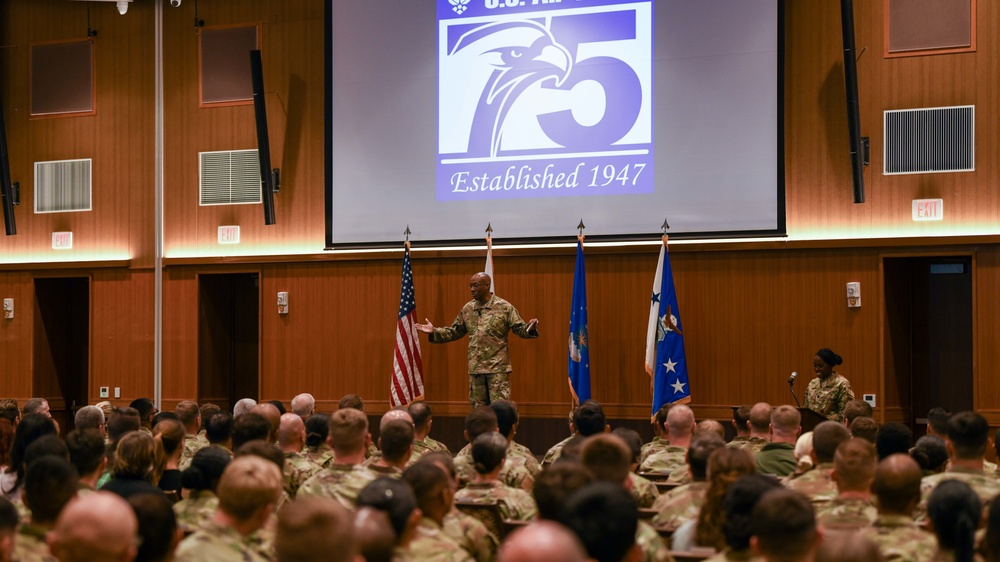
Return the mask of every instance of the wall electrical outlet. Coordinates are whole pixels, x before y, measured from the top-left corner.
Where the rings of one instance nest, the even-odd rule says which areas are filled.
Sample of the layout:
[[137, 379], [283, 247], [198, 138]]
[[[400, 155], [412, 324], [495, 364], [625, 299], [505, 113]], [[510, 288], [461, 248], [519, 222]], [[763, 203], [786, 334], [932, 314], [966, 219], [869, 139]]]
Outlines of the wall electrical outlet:
[[102, 398], [109, 398], [109, 387], [102, 386], [99, 390], [99, 397]]
[[121, 398], [121, 388], [119, 387], [114, 387], [114, 398]]

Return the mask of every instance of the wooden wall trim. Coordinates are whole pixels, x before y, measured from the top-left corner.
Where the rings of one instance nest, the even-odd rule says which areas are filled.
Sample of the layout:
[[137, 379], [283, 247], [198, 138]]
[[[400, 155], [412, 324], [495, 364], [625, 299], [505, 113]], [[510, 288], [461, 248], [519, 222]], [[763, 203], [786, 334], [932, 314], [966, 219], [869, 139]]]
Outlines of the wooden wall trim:
[[106, 261], [78, 261], [56, 262], [34, 262], [12, 263], [0, 263], [0, 271], [32, 271], [65, 270], [70, 273], [73, 270], [88, 271], [99, 269], [121, 268], [125, 269], [130, 267], [132, 260], [108, 260]]

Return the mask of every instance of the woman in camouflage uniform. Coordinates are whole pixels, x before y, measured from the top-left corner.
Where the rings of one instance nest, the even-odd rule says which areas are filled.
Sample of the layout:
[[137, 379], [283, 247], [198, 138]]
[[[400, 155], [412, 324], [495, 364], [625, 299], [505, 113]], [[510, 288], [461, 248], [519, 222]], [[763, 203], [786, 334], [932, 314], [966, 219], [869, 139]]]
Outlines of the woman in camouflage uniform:
[[182, 486], [189, 491], [187, 497], [172, 506], [179, 526], [185, 534], [193, 533], [202, 528], [211, 518], [218, 506], [217, 487], [223, 473], [231, 460], [226, 451], [217, 447], [207, 447], [197, 452], [193, 458], [190, 466], [182, 473], [181, 480]]
[[843, 358], [828, 348], [823, 348], [817, 352], [814, 358], [814, 370], [818, 377], [810, 381], [806, 390], [802, 406], [811, 409], [833, 421], [842, 422], [844, 409], [847, 402], [855, 398], [849, 382], [846, 378], [834, 371], [834, 367], [843, 364]]

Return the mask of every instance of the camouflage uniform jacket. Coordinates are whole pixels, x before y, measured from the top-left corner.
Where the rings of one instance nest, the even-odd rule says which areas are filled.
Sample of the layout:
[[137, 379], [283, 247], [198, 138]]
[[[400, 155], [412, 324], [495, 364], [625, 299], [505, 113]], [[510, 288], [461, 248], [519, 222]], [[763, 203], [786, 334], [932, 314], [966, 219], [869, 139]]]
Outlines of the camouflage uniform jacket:
[[640, 508], [651, 508], [660, 495], [656, 485], [651, 481], [637, 474], [630, 472], [628, 476], [631, 485], [630, 492], [636, 500]]
[[449, 537], [438, 523], [426, 517], [420, 521], [414, 537], [405, 550], [400, 553], [396, 560], [405, 561], [459, 562], [473, 562], [473, 558], [458, 544]]
[[315, 447], [305, 447], [302, 453], [306, 458], [318, 466], [326, 468], [333, 463], [334, 457], [334, 453], [331, 447], [325, 443], [323, 443]]
[[697, 517], [704, 502], [705, 496], [709, 483], [705, 480], [680, 486], [661, 495], [652, 506], [657, 512], [652, 521], [657, 527], [670, 528], [677, 528], [685, 521]]
[[17, 511], [19, 520], [22, 525], [30, 524], [31, 518], [31, 512], [24, 503], [23, 496], [10, 501]]
[[727, 447], [743, 449], [755, 456], [760, 452], [760, 450], [770, 442], [766, 439], [758, 437], [737, 437], [727, 444]]
[[[514, 458], [509, 453], [499, 475], [499, 480], [508, 486], [531, 492], [533, 487], [534, 478], [528, 470]], [[471, 452], [471, 445], [466, 445], [454, 458], [455, 469], [459, 479], [459, 487], [465, 487], [475, 480], [476, 473]]]
[[935, 536], [919, 527], [911, 518], [903, 515], [879, 515], [872, 526], [862, 531], [863, 535], [878, 545], [880, 551], [888, 562], [922, 562], [932, 558], [937, 549], [937, 542]]
[[464, 513], [453, 507], [445, 517], [443, 524], [444, 533], [463, 548], [466, 552], [478, 562], [492, 562], [499, 544], [498, 538], [490, 532], [483, 523], [474, 517]]
[[422, 456], [430, 452], [442, 452], [451, 456], [451, 453], [445, 445], [429, 437], [427, 437], [422, 440], [414, 440], [413, 447], [413, 452], [409, 461], [408, 462], [408, 466], [414, 464]]
[[817, 505], [816, 514], [817, 523], [828, 529], [837, 529], [854, 530], [870, 526], [877, 519], [877, 512], [873, 499], [865, 499], [854, 497], [842, 497], [838, 496], [826, 503]]
[[354, 510], [358, 494], [366, 485], [376, 479], [377, 475], [371, 470], [360, 465], [348, 465], [335, 463], [316, 474], [303, 483], [299, 489], [298, 497], [315, 496], [337, 499], [343, 505], [349, 509]]
[[520, 462], [529, 472], [535, 479], [541, 471], [541, 466], [530, 449], [515, 441], [511, 441], [508, 448], [508, 462], [510, 462], [512, 456], [524, 461]]
[[794, 455], [794, 444], [780, 442], [776, 443], [772, 442], [764, 446], [761, 450], [755, 457], [757, 468], [757, 472], [763, 474], [773, 474], [781, 477], [786, 476], [794, 471], [797, 465]]
[[497, 502], [504, 517], [510, 519], [528, 521], [535, 517], [537, 510], [534, 500], [528, 493], [523, 490], [506, 486], [502, 482], [495, 481], [487, 483], [471, 483], [466, 487], [456, 493], [456, 500], [464, 500], [484, 503]]
[[815, 468], [798, 476], [787, 479], [785, 483], [785, 487], [799, 492], [808, 497], [815, 504], [822, 504], [832, 501], [838, 494], [838, 490], [831, 477], [833, 469], [833, 463], [819, 463]]
[[727, 548], [723, 551], [718, 553], [702, 562], [767, 562], [764, 558], [755, 555], [751, 549], [747, 549], [738, 551], [733, 551]]
[[983, 473], [992, 476], [996, 476], [998, 469], [998, 465], [989, 461], [984, 459], [983, 462]]
[[846, 378], [835, 372], [824, 380], [817, 378], [812, 379], [808, 384], [802, 406], [811, 409], [833, 421], [843, 422], [843, 411], [847, 402], [856, 399], [849, 382]]
[[931, 492], [937, 484], [945, 480], [955, 479], [966, 482], [977, 494], [985, 507], [991, 500], [1000, 493], [1000, 480], [992, 476], [988, 476], [979, 471], [969, 469], [962, 467], [953, 467], [944, 472], [925, 477], [921, 480], [921, 499], [917, 509], [917, 521], [922, 520], [926, 512], [927, 501]]
[[636, 543], [640, 548], [643, 554], [643, 562], [673, 562], [673, 559], [666, 544], [656, 530], [646, 521], [639, 520], [636, 533]]
[[183, 450], [179, 462], [178, 468], [183, 471], [189, 467], [194, 456], [198, 451], [209, 446], [209, 443], [203, 431], [195, 435], [186, 434], [184, 439]]
[[312, 462], [300, 452], [284, 452], [285, 461], [283, 479], [283, 487], [285, 492], [291, 499], [295, 498], [298, 490], [304, 482], [321, 470], [323, 469]]
[[686, 459], [687, 449], [682, 447], [669, 446], [664, 449], [656, 453], [650, 455], [640, 466], [639, 472], [652, 472], [673, 474], [675, 472], [686, 472], [687, 468]]
[[380, 455], [380, 452], [375, 443], [369, 443], [366, 452], [366, 459], [370, 458], [377, 455]]
[[562, 448], [576, 435], [573, 434], [551, 447], [546, 453], [543, 458], [542, 465], [546, 466], [557, 460], [561, 456]]
[[192, 533], [201, 529], [210, 522], [219, 502], [217, 496], [209, 490], [194, 490], [189, 493], [188, 497], [173, 505], [174, 512], [178, 527], [187, 533]]
[[20, 527], [15, 543], [12, 559], [17, 562], [56, 562], [56, 558], [51, 554], [46, 540], [46, 529], [31, 524], [27, 524]]
[[367, 465], [368, 469], [375, 473], [378, 478], [384, 476], [396, 479], [401, 479], [404, 470], [391, 466], [385, 466], [377, 464]]
[[666, 449], [669, 445], [669, 440], [657, 437], [650, 442], [645, 444], [641, 447], [640, 458], [640, 465], [651, 455]]
[[468, 374], [508, 373], [512, 371], [508, 351], [508, 333], [512, 331], [521, 338], [538, 338], [537, 330], [531, 333], [527, 332], [527, 324], [512, 304], [493, 294], [488, 301], [482, 304], [473, 299], [465, 304], [449, 328], [435, 328], [430, 337], [430, 343], [445, 343], [459, 339], [469, 333]]
[[267, 560], [254, 547], [249, 540], [233, 529], [210, 521], [198, 531], [180, 542], [176, 550], [175, 559], [179, 562], [263, 562]]

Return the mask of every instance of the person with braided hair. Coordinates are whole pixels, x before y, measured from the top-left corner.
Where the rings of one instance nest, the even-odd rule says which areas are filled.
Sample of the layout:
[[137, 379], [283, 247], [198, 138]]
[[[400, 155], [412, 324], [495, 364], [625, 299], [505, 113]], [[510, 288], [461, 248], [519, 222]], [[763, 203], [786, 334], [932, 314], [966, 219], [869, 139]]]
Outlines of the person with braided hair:
[[833, 421], [844, 422], [844, 410], [848, 402], [855, 399], [850, 383], [845, 377], [834, 371], [835, 367], [843, 363], [843, 358], [828, 348], [823, 348], [816, 352], [813, 362], [813, 367], [817, 377], [809, 382], [803, 401], [802, 406], [811, 409]]

